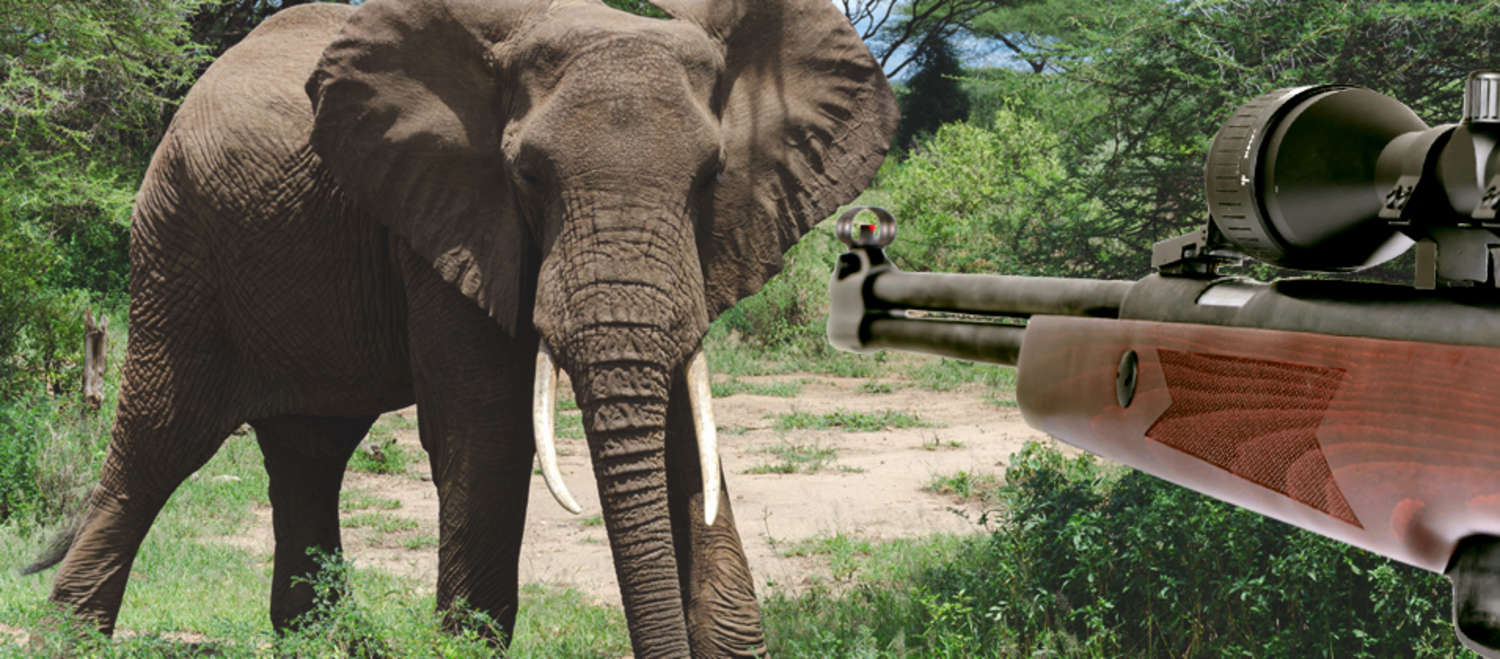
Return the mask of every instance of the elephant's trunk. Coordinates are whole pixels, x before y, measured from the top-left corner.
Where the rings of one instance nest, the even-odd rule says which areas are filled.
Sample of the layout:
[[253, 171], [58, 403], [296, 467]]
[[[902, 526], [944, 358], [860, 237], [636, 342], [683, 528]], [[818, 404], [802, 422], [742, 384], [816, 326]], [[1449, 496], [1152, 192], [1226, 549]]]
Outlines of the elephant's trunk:
[[668, 501], [665, 455], [666, 422], [671, 370], [643, 361], [614, 361], [575, 368], [575, 386], [583, 416], [601, 502], [633, 645], [639, 657], [687, 656], [690, 650], [683, 609]]
[[601, 181], [593, 195], [567, 198], [564, 207], [579, 214], [564, 218], [539, 273], [533, 322], [557, 366], [568, 371], [583, 418], [602, 508], [636, 656], [687, 656], [690, 648], [668, 487], [667, 459], [668, 409], [674, 384], [687, 384], [686, 372], [704, 373], [701, 390], [707, 393], [706, 372], [696, 354], [708, 324], [701, 265], [698, 258], [694, 224], [685, 214], [661, 216], [662, 203], [652, 204], [642, 192], [663, 188], [663, 184], [633, 186], [627, 194], [605, 194], [612, 188]]

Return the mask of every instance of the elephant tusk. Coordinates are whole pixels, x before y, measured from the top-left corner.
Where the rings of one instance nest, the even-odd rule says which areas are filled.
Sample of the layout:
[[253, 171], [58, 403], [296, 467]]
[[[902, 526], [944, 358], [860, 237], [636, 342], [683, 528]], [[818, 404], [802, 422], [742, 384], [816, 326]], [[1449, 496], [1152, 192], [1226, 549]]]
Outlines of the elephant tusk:
[[554, 419], [558, 369], [545, 345], [539, 344], [535, 365], [533, 407], [533, 422], [536, 454], [542, 474], [550, 492], [560, 505], [573, 514], [581, 513], [582, 509], [569, 492], [563, 482], [558, 468], [554, 432], [555, 428]]
[[713, 416], [711, 392], [705, 355], [700, 348], [690, 360], [686, 372], [689, 399], [694, 422], [703, 486], [705, 521], [711, 527], [717, 518], [721, 479], [719, 469], [720, 464], [716, 436], [716, 427]]

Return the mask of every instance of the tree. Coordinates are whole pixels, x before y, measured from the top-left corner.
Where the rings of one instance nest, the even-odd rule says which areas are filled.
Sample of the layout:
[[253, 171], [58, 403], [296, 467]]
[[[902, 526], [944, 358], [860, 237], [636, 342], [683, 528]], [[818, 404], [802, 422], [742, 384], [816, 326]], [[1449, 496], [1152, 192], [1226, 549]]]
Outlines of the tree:
[[62, 372], [76, 363], [82, 336], [81, 311], [89, 296], [124, 300], [128, 219], [135, 187], [177, 101], [163, 91], [186, 86], [201, 59], [191, 44], [184, 18], [198, 9], [203, 0], [156, 0], [121, 3], [105, 0], [46, 3], [0, 0], [0, 161], [7, 164], [0, 172], [0, 397], [41, 381], [70, 382], [75, 378]]
[[918, 69], [907, 82], [907, 90], [900, 100], [901, 116], [895, 139], [896, 149], [907, 149], [920, 137], [933, 134], [941, 125], [966, 119], [969, 111], [969, 104], [959, 79], [963, 72], [952, 46], [947, 40], [935, 40], [918, 52], [914, 61]]
[[1093, 22], [1099, 14], [1096, 0], [1035, 0], [993, 8], [969, 21], [966, 28], [977, 37], [999, 43], [1015, 58], [1027, 64], [1033, 73], [1041, 73], [1048, 68], [1054, 48], [1060, 43], [1066, 43]]
[[922, 53], [931, 50], [937, 42], [950, 40], [979, 16], [992, 9], [1030, 0], [835, 0], [889, 77], [896, 77]]

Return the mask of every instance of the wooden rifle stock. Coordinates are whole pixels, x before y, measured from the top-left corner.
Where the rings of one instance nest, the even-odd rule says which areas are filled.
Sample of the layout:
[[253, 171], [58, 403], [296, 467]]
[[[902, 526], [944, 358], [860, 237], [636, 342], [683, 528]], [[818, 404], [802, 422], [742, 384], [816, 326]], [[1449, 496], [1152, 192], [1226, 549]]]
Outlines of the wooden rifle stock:
[[[1500, 532], [1500, 377], [1500, 348], [1440, 344], [1194, 324], [1041, 316], [1030, 319], [1020, 356], [1017, 398], [1025, 419], [1031, 425], [1075, 446], [1259, 513], [1431, 571], [1445, 572], [1457, 544], [1466, 537]], [[1133, 367], [1121, 363], [1126, 353], [1134, 354]], [[1124, 406], [1122, 389], [1133, 389]]]

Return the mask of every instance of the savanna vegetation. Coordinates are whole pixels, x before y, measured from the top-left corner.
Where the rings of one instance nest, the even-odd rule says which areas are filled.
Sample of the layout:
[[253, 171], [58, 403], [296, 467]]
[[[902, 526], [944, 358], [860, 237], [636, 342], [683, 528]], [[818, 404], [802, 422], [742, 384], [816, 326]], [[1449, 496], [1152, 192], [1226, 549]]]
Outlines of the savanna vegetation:
[[[1462, 74], [1500, 62], [1500, 6], [1490, 2], [1277, 0], [836, 0], [897, 80], [904, 116], [889, 159], [863, 201], [893, 209], [902, 229], [891, 255], [904, 269], [1136, 278], [1147, 271], [1150, 244], [1202, 222], [1200, 170], [1211, 135], [1237, 104], [1275, 87], [1334, 82], [1367, 86], [1405, 102], [1432, 124], [1457, 116]], [[799, 596], [763, 594], [770, 650], [783, 656], [1449, 656], [1463, 653], [1448, 626], [1446, 581], [1206, 499], [1142, 475], [1035, 446], [1017, 455], [1003, 476], [963, 473], [934, 483], [935, 490], [982, 501], [988, 509], [975, 536], [879, 544], [838, 536], [793, 547], [833, 564], [833, 579]], [[195, 75], [272, 11], [298, 0], [81, 0], [59, 3], [0, 0], [0, 408], [0, 556], [37, 554], [51, 529], [75, 511], [97, 471], [110, 424], [126, 325], [128, 224], [133, 194], [156, 142]], [[148, 656], [197, 649], [232, 655], [265, 655], [273, 643], [263, 615], [243, 613], [265, 605], [255, 566], [240, 550], [190, 539], [232, 532], [247, 522], [250, 505], [265, 500], [265, 477], [254, 442], [233, 441], [175, 496], [144, 547], [120, 627], [144, 632], [133, 639], [91, 639], [70, 649], [94, 655]], [[841, 248], [825, 222], [790, 251], [783, 274], [717, 320], [710, 331], [710, 367], [731, 376], [786, 372], [867, 377], [871, 394], [890, 390], [886, 359], [837, 353], [823, 340], [827, 272]], [[476, 639], [439, 633], [430, 600], [405, 596], [406, 587], [375, 570], [341, 569], [331, 578], [355, 580], [354, 597], [326, 606], [318, 623], [275, 647], [291, 654], [465, 655], [484, 651]], [[523, 598], [516, 653], [543, 656], [618, 655], [628, 650], [621, 616], [569, 592], [536, 591]], [[47, 575], [18, 577], [19, 557], [0, 574], [0, 624], [38, 631], [39, 652], [83, 632], [42, 626]], [[101, 411], [78, 403], [84, 309], [111, 317], [111, 373]], [[1007, 397], [1010, 373], [935, 361], [901, 371], [903, 385], [941, 389], [972, 381]], [[832, 464], [821, 446], [790, 446], [767, 459], [767, 469], [808, 470]], [[926, 422], [893, 415], [781, 418], [782, 424], [872, 427]], [[417, 456], [370, 452], [358, 467], [376, 472]], [[612, 5], [643, 13], [658, 12], [641, 0], [611, 0]], [[730, 379], [716, 395], [753, 386]], [[793, 386], [764, 395], [796, 395]]]

